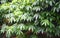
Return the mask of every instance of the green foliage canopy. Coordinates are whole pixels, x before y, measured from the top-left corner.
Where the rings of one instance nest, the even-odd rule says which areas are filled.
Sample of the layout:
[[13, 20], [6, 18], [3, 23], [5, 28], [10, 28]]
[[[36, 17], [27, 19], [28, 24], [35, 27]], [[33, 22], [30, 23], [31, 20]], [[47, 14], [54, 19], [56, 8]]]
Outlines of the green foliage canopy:
[[[6, 31], [6, 37], [10, 37], [10, 36], [15, 34], [15, 35], [19, 37], [22, 36], [24, 36], [21, 38], [25, 38], [26, 37], [27, 38], [25, 35], [26, 32], [23, 31], [32, 31], [33, 33], [34, 34], [29, 37], [32, 38], [36, 38], [38, 37], [35, 35], [37, 35], [37, 33], [41, 32], [43, 34], [45, 32], [49, 33], [46, 35], [58, 35], [59, 37], [60, 33], [60, 0], [1, 0], [0, 3], [0, 23], [2, 24], [1, 33], [5, 33]], [[35, 36], [36, 36], [36, 37], [33, 37]]]

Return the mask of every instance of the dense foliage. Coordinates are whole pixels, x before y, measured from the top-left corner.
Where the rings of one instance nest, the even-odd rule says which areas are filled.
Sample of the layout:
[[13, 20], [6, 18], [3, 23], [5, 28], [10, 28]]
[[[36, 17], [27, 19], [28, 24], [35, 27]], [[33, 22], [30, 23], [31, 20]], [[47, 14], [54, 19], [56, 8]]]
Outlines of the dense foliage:
[[12, 36], [16, 36], [17, 38], [21, 38], [19, 37], [24, 38], [38, 38], [37, 34], [41, 32], [43, 34], [45, 32], [46, 32], [48, 36], [58, 35], [59, 37], [60, 33], [60, 0], [0, 0], [0, 26], [1, 26], [0, 30], [1, 28], [0, 33], [4, 33], [3, 34], [5, 33], [7, 38], [11, 37]]

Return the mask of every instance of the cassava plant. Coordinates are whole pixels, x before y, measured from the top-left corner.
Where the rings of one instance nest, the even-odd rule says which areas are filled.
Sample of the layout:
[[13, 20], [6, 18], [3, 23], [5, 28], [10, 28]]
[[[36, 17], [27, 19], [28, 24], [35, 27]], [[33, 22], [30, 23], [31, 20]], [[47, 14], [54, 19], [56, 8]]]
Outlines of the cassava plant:
[[60, 0], [0, 0], [0, 27], [1, 25], [0, 30], [0, 34], [4, 34], [5, 32], [6, 38], [12, 38], [10, 37], [15, 36], [17, 38], [38, 38], [38, 34], [40, 33], [44, 34], [42, 33], [46, 33], [47, 36], [60, 36]]

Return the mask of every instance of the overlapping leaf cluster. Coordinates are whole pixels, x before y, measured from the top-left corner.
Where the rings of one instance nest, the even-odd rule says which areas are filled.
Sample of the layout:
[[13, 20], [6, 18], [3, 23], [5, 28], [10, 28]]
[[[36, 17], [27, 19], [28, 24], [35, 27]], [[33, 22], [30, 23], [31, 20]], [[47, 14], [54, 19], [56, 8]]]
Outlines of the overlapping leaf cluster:
[[[1, 0], [0, 3], [0, 23], [2, 24], [1, 33], [5, 33], [6, 31], [6, 37], [10, 37], [10, 36], [15, 34], [15, 35], [19, 37], [22, 36], [24, 36], [21, 38], [26, 38], [24, 37], [29, 38], [25, 36], [25, 34], [28, 30], [30, 32], [31, 31], [33, 33], [30, 37], [32, 38], [37, 38], [36, 34], [37, 36], [37, 33], [41, 32], [43, 34], [45, 32], [49, 33], [46, 35], [60, 35], [60, 0]], [[25, 31], [26, 31], [26, 32], [25, 33]], [[34, 36], [35, 36], [36, 37], [34, 37]]]

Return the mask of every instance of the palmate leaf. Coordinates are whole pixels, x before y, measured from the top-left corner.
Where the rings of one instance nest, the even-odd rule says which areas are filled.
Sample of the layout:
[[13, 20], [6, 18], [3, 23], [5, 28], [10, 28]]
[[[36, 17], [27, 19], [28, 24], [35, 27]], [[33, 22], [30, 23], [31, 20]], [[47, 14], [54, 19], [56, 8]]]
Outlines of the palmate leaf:
[[4, 33], [6, 30], [6, 24], [3, 24], [2, 28], [1, 29], [1, 33]]
[[32, 30], [32, 33], [35, 29], [35, 27], [31, 25], [30, 25], [28, 29], [29, 31]]
[[5, 33], [6, 31], [6, 37], [10, 37], [13, 32], [14, 34], [15, 29], [14, 31], [15, 27], [14, 26], [10, 26], [10, 27], [5, 24], [3, 24], [1, 31], [1, 33]]
[[7, 21], [8, 19], [8, 23], [12, 23], [14, 21], [15, 23], [16, 19], [13, 17], [16, 16], [12, 13], [8, 13], [10, 14], [5, 14], [5, 16], [3, 15], [6, 19]]
[[30, 15], [27, 19], [27, 21], [30, 21], [30, 23], [33, 19]]
[[49, 20], [45, 19], [46, 20], [43, 20], [42, 19], [41, 24], [46, 26], [49, 25]]
[[20, 20], [26, 20], [28, 16], [28, 14], [26, 13], [24, 14], [23, 14]]
[[37, 11], [36, 12], [41, 10], [39, 6], [38, 7], [34, 7], [33, 10]]
[[54, 27], [54, 24], [49, 21], [50, 20], [44, 19], [46, 20], [41, 21], [42, 25], [47, 26], [51, 27], [50, 28]]
[[21, 29], [19, 30], [25, 30], [25, 25], [23, 24], [21, 24], [17, 27]]
[[23, 14], [22, 10], [21, 12], [20, 9], [17, 8], [14, 12], [14, 13], [16, 16], [21, 15]]
[[6, 37], [10, 38], [13, 33], [15, 32], [16, 28], [16, 26], [11, 26], [9, 27], [10, 26], [6, 27]]
[[41, 32], [43, 35], [44, 31], [45, 28], [40, 28], [42, 27], [37, 28], [36, 26], [35, 32], [36, 34]]
[[22, 36], [23, 34], [23, 32], [19, 30], [17, 31], [19, 32], [16, 32], [17, 37], [18, 36]]
[[39, 14], [35, 14], [33, 18], [35, 18], [37, 20], [39, 18]]
[[6, 33], [6, 37], [9, 37], [7, 38], [11, 37], [11, 30], [9, 29]]

